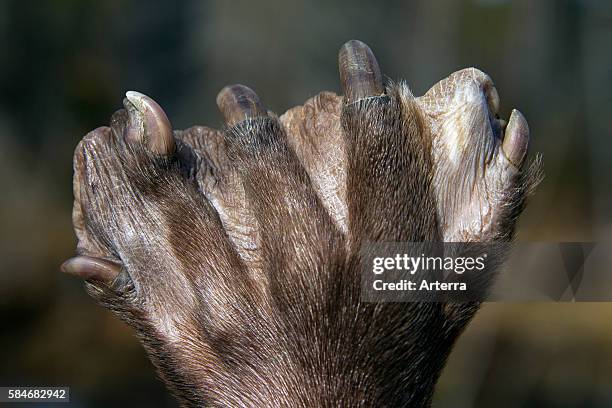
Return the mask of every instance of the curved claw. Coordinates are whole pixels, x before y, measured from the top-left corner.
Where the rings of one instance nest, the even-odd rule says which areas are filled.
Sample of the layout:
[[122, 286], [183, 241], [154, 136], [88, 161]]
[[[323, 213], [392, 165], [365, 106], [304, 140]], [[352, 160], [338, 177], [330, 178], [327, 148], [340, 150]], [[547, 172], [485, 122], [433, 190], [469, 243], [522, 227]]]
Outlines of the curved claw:
[[340, 50], [338, 60], [341, 84], [345, 97], [345, 102], [348, 104], [366, 98], [374, 96], [380, 96], [384, 94], [384, 90], [380, 68], [376, 59], [371, 49], [363, 42], [356, 40], [351, 40], [343, 45]]
[[155, 153], [165, 155], [171, 155], [175, 150], [175, 144], [172, 129], [170, 122], [162, 108], [151, 98], [138, 92], [132, 91], [127, 91], [124, 103], [129, 115], [129, 122], [126, 128], [124, 136], [128, 141], [135, 142], [145, 142], [150, 150]]
[[250, 119], [267, 116], [267, 111], [262, 104], [260, 99], [254, 91], [246, 86], [237, 84], [224, 87], [217, 96], [216, 102], [221, 113], [222, 113], [227, 124], [231, 127], [245, 120]]
[[503, 142], [502, 149], [506, 157], [511, 163], [517, 167], [521, 167], [527, 151], [529, 143], [529, 137], [530, 131], [526, 119], [518, 110], [514, 109], [512, 112], [507, 125]]
[[69, 259], [62, 264], [61, 267], [62, 272], [76, 276], [85, 280], [95, 280], [110, 283], [118, 276], [121, 271], [121, 266], [115, 263], [103, 259], [86, 256], [79, 256]]

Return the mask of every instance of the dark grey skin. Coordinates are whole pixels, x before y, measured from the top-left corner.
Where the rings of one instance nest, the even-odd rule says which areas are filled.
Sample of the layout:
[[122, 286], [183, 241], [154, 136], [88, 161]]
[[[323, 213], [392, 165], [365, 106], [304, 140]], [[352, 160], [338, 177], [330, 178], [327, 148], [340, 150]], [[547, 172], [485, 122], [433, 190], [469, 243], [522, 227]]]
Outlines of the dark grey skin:
[[128, 91], [123, 110], [112, 116], [110, 127], [97, 128], [82, 140], [74, 153], [74, 224], [78, 240], [77, 256], [63, 264], [64, 271], [85, 278], [88, 293], [135, 328], [164, 381], [184, 406], [315, 407], [357, 406], [366, 407], [428, 406], [439, 374], [455, 341], [479, 307], [477, 303], [361, 303], [359, 249], [365, 241], [453, 241], [476, 242], [510, 241], [527, 197], [541, 177], [540, 160], [525, 165], [530, 132], [523, 116], [515, 109], [507, 124], [496, 116], [500, 102], [490, 77], [475, 69], [462, 70], [441, 81], [422, 97], [414, 97], [405, 83], [383, 83], [380, 69], [369, 47], [358, 41], [350, 41], [340, 49], [339, 62], [343, 97], [325, 91], [279, 117], [267, 111], [253, 90], [239, 84], [224, 88], [216, 99], [228, 125], [223, 131], [199, 126], [175, 132], [163, 111], [150, 97]]

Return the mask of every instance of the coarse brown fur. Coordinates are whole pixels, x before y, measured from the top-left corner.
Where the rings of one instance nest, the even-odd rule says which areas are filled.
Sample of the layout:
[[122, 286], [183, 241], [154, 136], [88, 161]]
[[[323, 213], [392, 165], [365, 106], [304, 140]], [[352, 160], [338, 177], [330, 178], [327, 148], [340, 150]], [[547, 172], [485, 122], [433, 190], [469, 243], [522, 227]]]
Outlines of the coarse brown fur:
[[[360, 247], [367, 242], [435, 242], [444, 240], [439, 191], [434, 189], [437, 162], [432, 152], [435, 140], [423, 109], [404, 84], [388, 83], [385, 95], [346, 104], [335, 94], [323, 93], [279, 118], [271, 116], [248, 119], [221, 131], [198, 126], [175, 134], [177, 152], [164, 158], [122, 138], [128, 118], [124, 110], [113, 116], [110, 128], [96, 129], [83, 140], [75, 152], [75, 226], [79, 240], [79, 253], [120, 263], [122, 272], [112, 283], [88, 281], [88, 293], [135, 328], [165, 383], [185, 406], [314, 407], [358, 406], [365, 407], [429, 406], [436, 381], [453, 344], [479, 306], [475, 303], [365, 303], [360, 301]], [[503, 196], [502, 209], [485, 239], [510, 240], [525, 198], [542, 176], [538, 162], [517, 172]]]

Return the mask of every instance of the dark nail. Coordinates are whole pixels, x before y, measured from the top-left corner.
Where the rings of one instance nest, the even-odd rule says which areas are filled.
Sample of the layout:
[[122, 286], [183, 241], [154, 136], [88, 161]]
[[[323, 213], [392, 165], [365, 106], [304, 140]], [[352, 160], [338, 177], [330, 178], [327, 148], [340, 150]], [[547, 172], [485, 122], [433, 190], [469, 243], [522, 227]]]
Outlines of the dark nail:
[[267, 112], [256, 93], [245, 85], [235, 85], [227, 86], [220, 91], [217, 97], [217, 104], [224, 117], [227, 124], [231, 127], [244, 120], [260, 117], [267, 117]]
[[380, 68], [374, 55], [370, 48], [363, 42], [356, 40], [351, 40], [343, 45], [340, 50], [338, 60], [341, 85], [345, 96], [345, 103], [351, 103], [366, 98], [376, 96], [384, 95], [384, 90]]

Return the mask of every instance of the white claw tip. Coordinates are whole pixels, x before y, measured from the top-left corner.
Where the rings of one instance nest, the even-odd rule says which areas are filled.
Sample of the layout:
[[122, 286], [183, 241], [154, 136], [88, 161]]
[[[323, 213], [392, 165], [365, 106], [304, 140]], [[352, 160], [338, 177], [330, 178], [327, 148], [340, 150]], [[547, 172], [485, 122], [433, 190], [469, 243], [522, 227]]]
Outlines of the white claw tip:
[[142, 105], [143, 101], [143, 99], [147, 98], [147, 96], [139, 92], [135, 91], [127, 91], [125, 94], [126, 98], [133, 104], [138, 107], [138, 106]]
[[[128, 91], [125, 95], [128, 101], [138, 113], [134, 113], [142, 124], [143, 130], [147, 133], [148, 145], [151, 150], [156, 153], [168, 155], [173, 153], [175, 148], [171, 125], [163, 109], [151, 98], [139, 92], [133, 91]], [[130, 107], [126, 104], [126, 108], [130, 111]], [[137, 135], [142, 139], [145, 135]]]

